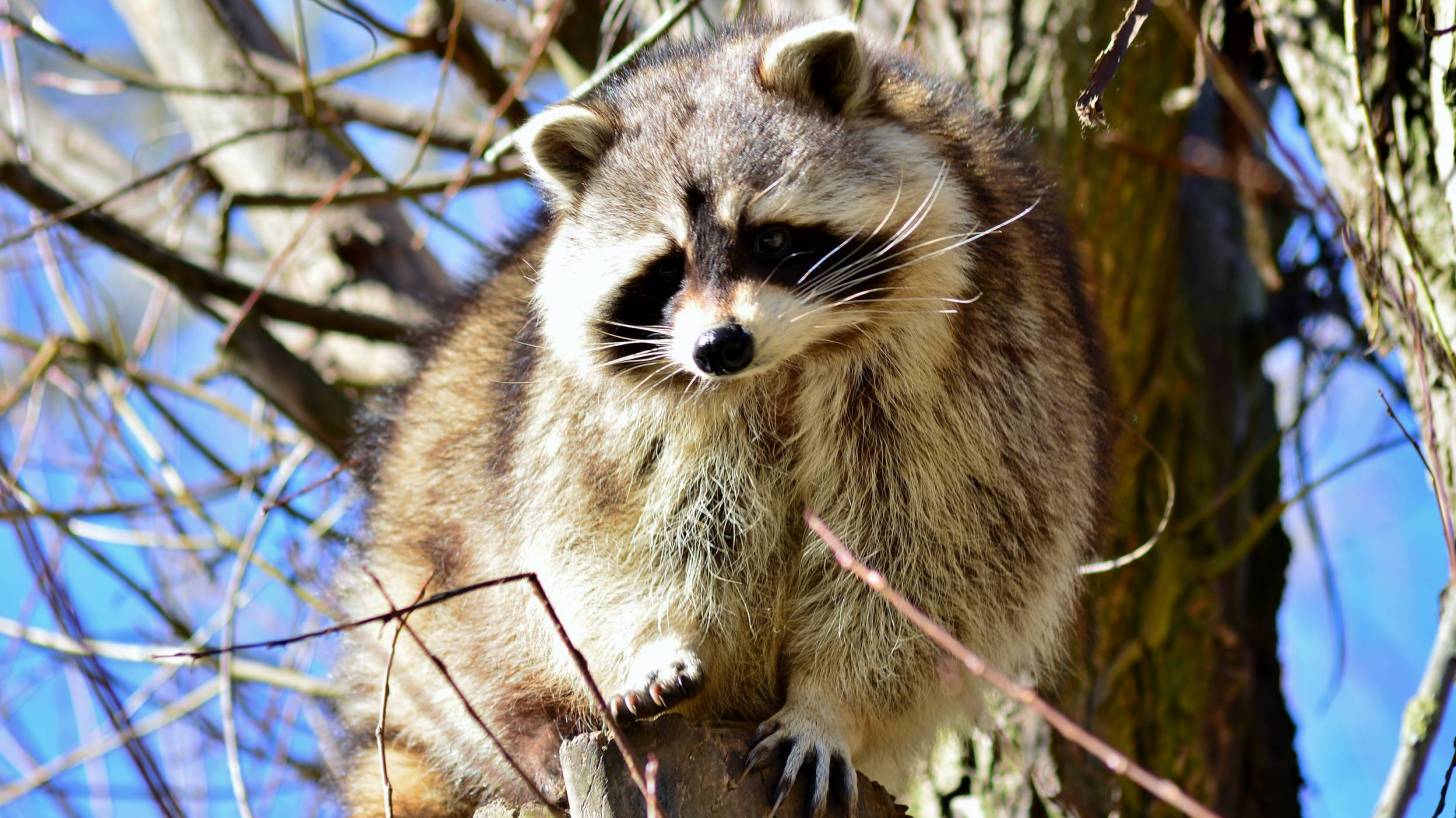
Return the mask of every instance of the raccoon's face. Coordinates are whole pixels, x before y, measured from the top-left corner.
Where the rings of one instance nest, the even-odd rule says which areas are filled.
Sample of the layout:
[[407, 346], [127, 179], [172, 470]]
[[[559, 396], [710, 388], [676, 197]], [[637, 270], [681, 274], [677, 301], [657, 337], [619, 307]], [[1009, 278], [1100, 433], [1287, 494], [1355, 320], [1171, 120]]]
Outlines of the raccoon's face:
[[795, 360], [803, 367], [881, 339], [898, 323], [948, 311], [965, 298], [969, 215], [934, 140], [888, 118], [877, 100], [878, 82], [857, 31], [846, 19], [831, 19], [764, 36], [732, 37], [701, 50], [679, 49], [646, 61], [596, 98], [547, 109], [523, 129], [520, 141], [532, 173], [548, 194], [557, 219], [536, 287], [535, 306], [551, 351], [593, 370], [664, 382], [689, 377], [713, 383], [751, 377]]

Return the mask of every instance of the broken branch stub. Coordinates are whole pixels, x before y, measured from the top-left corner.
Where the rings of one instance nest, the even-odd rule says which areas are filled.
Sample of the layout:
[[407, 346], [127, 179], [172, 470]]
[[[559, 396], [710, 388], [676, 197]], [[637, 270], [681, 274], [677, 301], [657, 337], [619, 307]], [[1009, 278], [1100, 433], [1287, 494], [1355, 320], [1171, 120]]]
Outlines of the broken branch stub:
[[[659, 815], [675, 818], [749, 818], [768, 815], [780, 771], [771, 763], [744, 777], [741, 772], [751, 741], [753, 724], [704, 724], [669, 715], [647, 723], [625, 727], [634, 749], [644, 757], [655, 756], [658, 764], [656, 791]], [[647, 814], [647, 807], [618, 750], [604, 731], [577, 736], [561, 745], [560, 756], [571, 815], [575, 818], [639, 818]], [[909, 814], [879, 785], [860, 775], [858, 803], [850, 818], [898, 818]], [[800, 776], [779, 812], [784, 815], [799, 815], [810, 794], [811, 776]], [[831, 814], [838, 814], [842, 806], [831, 802]]]

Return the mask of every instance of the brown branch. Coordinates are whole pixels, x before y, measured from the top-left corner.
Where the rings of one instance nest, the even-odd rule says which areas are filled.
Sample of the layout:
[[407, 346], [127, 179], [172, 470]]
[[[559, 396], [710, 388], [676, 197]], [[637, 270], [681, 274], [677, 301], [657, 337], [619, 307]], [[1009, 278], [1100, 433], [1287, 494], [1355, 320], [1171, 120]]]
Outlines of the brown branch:
[[[304, 641], [331, 635], [371, 624], [386, 623], [411, 612], [436, 605], [464, 595], [485, 589], [523, 581], [534, 574], [518, 573], [484, 580], [434, 594], [418, 602], [383, 613], [302, 633], [280, 638], [233, 645], [228, 650], [235, 651], [282, 647]], [[159, 655], [152, 658], [186, 658], [199, 659], [218, 655], [224, 651], [220, 647]]]
[[[483, 153], [490, 142], [495, 130], [497, 120], [510, 105], [517, 104], [517, 98], [545, 51], [559, 24], [566, 5], [565, 0], [553, 0], [547, 21], [533, 44], [525, 61], [506, 90], [487, 115], [480, 131], [472, 144], [458, 177], [445, 191], [444, 200], [446, 206], [459, 193], [473, 172], [475, 158]], [[413, 243], [416, 247], [423, 246], [425, 234], [423, 228], [416, 233]]]
[[1090, 72], [1087, 84], [1076, 101], [1075, 109], [1083, 128], [1105, 127], [1107, 123], [1102, 102], [1103, 95], [1116, 74], [1129, 48], [1152, 10], [1154, 0], [1133, 0], [1127, 9], [1124, 19], [1112, 35], [1106, 48], [1098, 55]]
[[805, 510], [805, 522], [831, 549], [839, 565], [881, 596], [941, 648], [961, 662], [972, 675], [989, 683], [1009, 699], [1035, 712], [1064, 737], [1099, 759], [1115, 774], [1128, 778], [1154, 796], [1192, 818], [1220, 818], [1215, 812], [1195, 800], [1174, 783], [1155, 775], [1084, 728], [1040, 697], [1032, 688], [1019, 683], [989, 664], [889, 585], [884, 576], [862, 563], [813, 510]]
[[221, 149], [254, 137], [274, 134], [303, 127], [299, 122], [282, 125], [272, 125], [241, 131], [171, 162], [152, 172], [138, 177], [102, 195], [85, 202], [78, 202], [49, 214], [28, 227], [11, 233], [0, 240], [0, 251], [29, 238], [41, 230], [47, 229], [74, 217], [106, 206], [127, 195], [182, 169], [193, 166], [209, 155]]
[[462, 152], [468, 149], [475, 130], [474, 124], [467, 119], [452, 117], [437, 117], [428, 131], [425, 126], [428, 119], [428, 113], [377, 98], [330, 87], [316, 90], [317, 100], [339, 120], [359, 122], [387, 131], [412, 138], [424, 133], [426, 142], [433, 147]]
[[[338, 460], [347, 457], [354, 431], [351, 421], [358, 408], [336, 388], [326, 382], [315, 368], [292, 353], [253, 318], [239, 325], [222, 353], [230, 369], [310, 436], [322, 443]], [[223, 320], [199, 302], [194, 303], [217, 320]]]
[[[428, 47], [444, 60], [448, 57], [474, 86], [485, 100], [495, 103], [504, 98], [510, 84], [494, 65], [484, 47], [475, 36], [468, 22], [458, 23], [451, 32], [447, 23], [458, 18], [455, 0], [432, 0], [430, 7], [431, 18], [425, 24], [426, 31], [419, 35], [419, 42]], [[520, 101], [510, 98], [498, 116], [503, 115], [513, 126], [520, 126], [530, 117]], [[453, 48], [449, 47], [451, 39], [455, 40]]]
[[[408, 613], [401, 616], [392, 636], [382, 680], [379, 713], [375, 731], [375, 737], [378, 750], [385, 818], [394, 818], [393, 799], [393, 787], [389, 777], [385, 737], [387, 718], [387, 711], [390, 692], [390, 679], [397, 652], [397, 645], [408, 618]], [[433, 571], [422, 585], [412, 604], [417, 603], [423, 598], [428, 587], [435, 577]]]
[[238, 310], [225, 327], [219, 337], [218, 344], [225, 346], [241, 323], [256, 306], [259, 300], [320, 214], [339, 194], [342, 190], [363, 168], [357, 160], [341, 173], [324, 193], [310, 207], [305, 217], [287, 243], [271, 257], [264, 273], [247, 297], [241, 303]]
[[[450, 687], [471, 718], [485, 734], [497, 751], [541, 804], [554, 814], [561, 814], [541, 791], [534, 780], [523, 770], [498, 737], [480, 715], [448, 669], [443, 660], [426, 646], [423, 640], [409, 623], [407, 614], [400, 614], [398, 626], [408, 632], [418, 648], [431, 662]], [[382, 583], [366, 566], [365, 572], [392, 610], [395, 606]]]
[[488, 579], [438, 593], [401, 608], [392, 608], [388, 612], [283, 638], [202, 650], [163, 655], [154, 658], [186, 657], [195, 659], [211, 657], [227, 651], [280, 647], [349, 630], [371, 624], [388, 622], [397, 618], [401, 619], [416, 610], [442, 603], [460, 596], [493, 587], [520, 582], [528, 582], [534, 595], [541, 603], [552, 624], [558, 638], [567, 651], [613, 739], [621, 751], [631, 777], [644, 796], [650, 800], [645, 774], [616, 720], [612, 715], [584, 657], [576, 647], [535, 573], [526, 572]]
[[[387, 180], [378, 178], [357, 180], [344, 187], [332, 201], [338, 205], [382, 202], [422, 195], [443, 192], [459, 181], [459, 175], [455, 170], [417, 174], [409, 184], [397, 185]], [[325, 195], [325, 190], [311, 191], [288, 191], [240, 192], [232, 195], [230, 201], [232, 207], [256, 206], [277, 207], [309, 207]], [[470, 173], [463, 187], [472, 188], [492, 185], [524, 177], [524, 166], [518, 161], [503, 161], [498, 168], [490, 172]]]
[[[184, 292], [194, 296], [214, 296], [233, 303], [244, 303], [254, 291], [252, 287], [200, 265], [151, 240], [117, 219], [100, 211], [83, 209], [73, 213], [68, 221], [75, 229], [98, 243], [154, 272]], [[411, 328], [387, 318], [319, 305], [277, 294], [267, 293], [258, 296], [256, 311], [266, 316], [323, 330], [345, 333], [382, 341], [402, 341], [411, 334]], [[0, 182], [39, 208], [55, 214], [75, 210], [73, 200], [37, 177], [25, 166], [12, 157], [0, 158]]]

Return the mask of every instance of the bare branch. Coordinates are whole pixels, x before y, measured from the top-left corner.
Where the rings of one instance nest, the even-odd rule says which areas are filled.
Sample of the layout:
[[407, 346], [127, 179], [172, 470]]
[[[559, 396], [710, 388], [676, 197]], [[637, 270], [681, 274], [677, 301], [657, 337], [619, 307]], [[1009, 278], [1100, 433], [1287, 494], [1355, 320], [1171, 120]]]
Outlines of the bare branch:
[[[98, 211], [75, 208], [75, 202], [34, 175], [26, 165], [0, 151], [0, 182], [43, 210], [55, 213], [71, 211], [70, 225], [89, 238], [166, 279], [180, 290], [195, 297], [206, 295], [241, 304], [252, 295], [253, 288], [206, 268], [156, 243], [113, 217]], [[286, 296], [265, 292], [258, 297], [256, 310], [263, 315], [324, 330], [347, 333], [377, 340], [399, 341], [408, 337], [411, 329], [387, 318], [313, 304]]]
[[[495, 103], [505, 98], [510, 82], [497, 70], [483, 46], [475, 36], [468, 21], [462, 19], [463, 8], [457, 5], [457, 0], [428, 0], [426, 7], [428, 16], [418, 21], [420, 39], [438, 55], [451, 60], [475, 87], [485, 101]], [[529, 116], [524, 107], [518, 100], [510, 99], [501, 113], [514, 126], [522, 125]], [[449, 47], [453, 39], [454, 47]]]
[[868, 567], [855, 556], [813, 510], [805, 510], [805, 521], [833, 552], [838, 564], [884, 598], [937, 645], [961, 662], [972, 675], [987, 682], [1008, 698], [1035, 712], [1063, 736], [1099, 759], [1115, 774], [1126, 777], [1159, 799], [1192, 818], [1218, 818], [1218, 814], [1196, 801], [1175, 784], [1150, 772], [1087, 730], [1044, 700], [1031, 688], [1015, 681], [985, 661], [888, 584], [883, 575]]
[[[157, 807], [167, 818], [181, 818], [182, 812], [160, 764], [148, 747], [137, 739], [136, 728], [110, 678], [94, 654], [78, 654], [75, 665], [82, 671], [95, 698], [110, 722]], [[29, 519], [19, 519], [12, 523], [24, 557], [53, 615], [66, 635], [77, 642], [86, 638], [74, 602], [56, 575], [56, 570], [42, 548]], [[33, 775], [24, 781], [0, 789], [0, 806], [46, 780]], [[0, 462], [0, 478], [4, 478], [6, 489], [0, 497], [0, 507], [12, 507], [20, 504], [16, 494], [9, 489], [11, 476], [4, 464]]]
[[1406, 705], [1395, 758], [1389, 770], [1372, 818], [1399, 818], [1404, 815], [1417, 789], [1432, 743], [1436, 737], [1456, 674], [1456, 606], [1449, 597], [1442, 602], [1442, 614], [1427, 662], [1416, 691]]
[[[34, 646], [59, 653], [74, 655], [92, 654], [110, 660], [141, 663], [189, 665], [192, 659], [158, 659], [157, 655], [181, 650], [177, 646], [131, 644], [91, 639], [78, 641], [63, 634], [27, 625], [12, 619], [0, 618], [0, 635], [24, 641]], [[254, 682], [296, 691], [315, 697], [332, 698], [340, 694], [340, 690], [329, 681], [287, 668], [247, 659], [240, 658], [233, 661], [232, 677], [239, 681]]]

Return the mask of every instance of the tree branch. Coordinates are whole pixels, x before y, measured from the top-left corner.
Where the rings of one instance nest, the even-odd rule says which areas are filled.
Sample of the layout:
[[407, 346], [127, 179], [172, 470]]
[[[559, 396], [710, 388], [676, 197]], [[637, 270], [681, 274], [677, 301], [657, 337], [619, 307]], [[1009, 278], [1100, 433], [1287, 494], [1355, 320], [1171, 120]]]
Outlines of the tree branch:
[[[207, 295], [241, 305], [253, 293], [253, 287], [206, 268], [155, 242], [110, 215], [93, 210], [80, 212], [70, 218], [69, 224], [85, 236], [155, 273], [193, 297]], [[397, 342], [406, 339], [413, 330], [406, 325], [373, 315], [319, 305], [272, 293], [259, 296], [255, 309], [262, 315], [327, 331], [340, 332], [376, 340]], [[0, 182], [42, 210], [58, 214], [73, 209], [75, 202], [37, 177], [11, 155], [0, 157]]]

